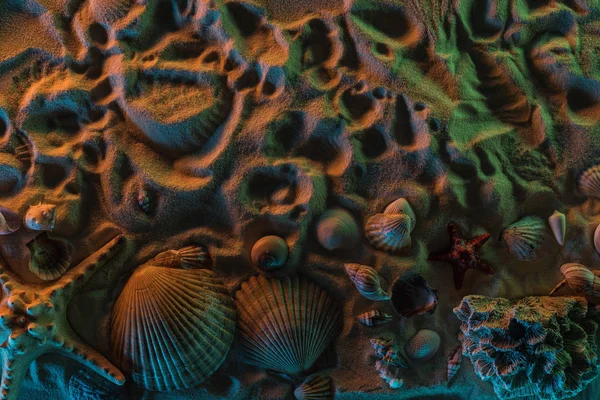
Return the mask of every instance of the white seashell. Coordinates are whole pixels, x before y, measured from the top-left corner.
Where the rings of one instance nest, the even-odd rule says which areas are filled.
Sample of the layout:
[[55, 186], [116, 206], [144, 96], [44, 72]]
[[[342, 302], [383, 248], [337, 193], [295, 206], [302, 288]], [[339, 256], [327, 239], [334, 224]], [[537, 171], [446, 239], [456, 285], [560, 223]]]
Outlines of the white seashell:
[[521, 261], [536, 261], [542, 258], [546, 253], [543, 248], [546, 238], [546, 226], [544, 222], [540, 217], [534, 216], [527, 216], [505, 228], [502, 234], [502, 239], [508, 250], [511, 254]]
[[0, 207], [0, 235], [6, 235], [14, 232], [18, 230], [21, 224], [20, 216], [14, 212], [4, 207]]
[[334, 399], [335, 393], [335, 388], [332, 379], [329, 377], [324, 377], [316, 375], [312, 375], [305, 380], [294, 392], [294, 394], [297, 400], [330, 400]]
[[596, 228], [593, 236], [594, 246], [597, 252], [600, 253], [600, 223]]
[[577, 183], [577, 187], [580, 193], [587, 196], [591, 197], [600, 198], [600, 165], [594, 165], [581, 173], [578, 178]]
[[383, 214], [393, 214], [404, 213], [408, 215], [412, 220], [411, 233], [416, 223], [416, 215], [413, 210], [408, 201], [404, 198], [398, 198], [398, 199], [389, 204], [384, 210]]
[[365, 232], [368, 239], [371, 244], [378, 249], [390, 252], [395, 252], [411, 246], [411, 238], [410, 233], [413, 228], [414, 222], [410, 216], [402, 212], [394, 214], [376, 214], [369, 218], [365, 227]]
[[413, 360], [419, 360], [424, 361], [433, 357], [437, 352], [441, 343], [441, 337], [434, 331], [426, 329], [422, 329], [406, 343], [405, 348], [407, 356]]
[[548, 218], [548, 222], [557, 241], [562, 247], [563, 246], [566, 233], [566, 218], [564, 214], [559, 212], [560, 211], [555, 210], [553, 214]]
[[329, 250], [344, 249], [351, 249], [357, 246], [360, 242], [360, 230], [353, 216], [343, 209], [332, 209], [324, 212], [317, 223], [317, 235], [319, 243], [325, 248]]
[[382, 301], [389, 300], [389, 297], [381, 287], [380, 276], [372, 267], [355, 263], [346, 263], [345, 268], [346, 272], [360, 293], [366, 298], [373, 301]]
[[38, 205], [30, 206], [25, 215], [24, 219], [24, 223], [29, 229], [39, 231], [48, 231], [54, 229], [56, 213], [56, 206], [54, 205], [38, 203]]

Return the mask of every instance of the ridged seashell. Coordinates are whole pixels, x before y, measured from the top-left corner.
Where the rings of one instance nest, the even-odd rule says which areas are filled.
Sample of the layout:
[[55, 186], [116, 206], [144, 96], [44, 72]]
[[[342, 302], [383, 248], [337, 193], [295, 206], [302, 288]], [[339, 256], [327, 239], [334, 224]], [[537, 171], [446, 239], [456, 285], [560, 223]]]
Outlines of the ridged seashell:
[[427, 313], [431, 314], [435, 311], [438, 301], [438, 291], [430, 287], [424, 278], [418, 274], [411, 271], [407, 271], [397, 278], [392, 285], [391, 292], [391, 305], [395, 312], [402, 317], [409, 318], [415, 315], [423, 314]]
[[140, 207], [147, 214], [150, 210], [150, 198], [148, 193], [144, 190], [143, 190], [139, 192], [137, 200]]
[[447, 379], [448, 385], [452, 379], [456, 374], [461, 367], [462, 363], [462, 344], [453, 349], [450, 353], [447, 359]]
[[400, 212], [395, 214], [375, 214], [369, 218], [365, 226], [365, 232], [368, 239], [371, 244], [378, 249], [389, 252], [395, 252], [411, 246], [411, 238], [410, 233], [413, 228], [413, 221], [411, 217], [404, 213]]
[[548, 219], [549, 224], [554, 235], [559, 245], [563, 246], [566, 233], [566, 218], [564, 214], [556, 210], [554, 212]]
[[329, 250], [344, 249], [351, 249], [355, 247], [360, 243], [361, 235], [359, 226], [353, 216], [348, 212], [342, 209], [332, 209], [324, 212], [319, 219], [317, 226], [317, 235], [319, 243], [325, 248]]
[[381, 287], [381, 283], [379, 274], [372, 267], [355, 263], [346, 263], [345, 268], [346, 272], [362, 296], [373, 301], [384, 301], [389, 299], [389, 297], [385, 291]]
[[56, 279], [63, 275], [68, 269], [72, 260], [73, 246], [67, 241], [60, 239], [52, 239], [45, 233], [38, 236], [27, 244], [31, 255], [29, 266], [30, 271], [44, 281], [48, 281]]
[[593, 238], [594, 246], [597, 252], [600, 254], [600, 224], [596, 227]]
[[392, 320], [392, 316], [386, 313], [382, 312], [378, 310], [374, 310], [367, 312], [363, 313], [357, 316], [356, 319], [363, 324], [370, 327], [387, 323]]
[[377, 357], [380, 359], [384, 357], [387, 352], [388, 348], [394, 344], [396, 342], [393, 340], [387, 340], [379, 338], [370, 338], [369, 341], [373, 348]]
[[18, 214], [4, 207], [0, 207], [0, 235], [6, 235], [14, 232], [19, 229], [21, 224], [21, 220]]
[[204, 246], [187, 246], [177, 250], [168, 250], [160, 253], [147, 263], [148, 264], [165, 267], [175, 268], [180, 267], [186, 269], [194, 269], [206, 267], [210, 259], [208, 252]]
[[408, 215], [412, 220], [411, 229], [411, 233], [416, 223], [416, 215], [413, 210], [408, 201], [404, 198], [398, 198], [398, 199], [389, 204], [384, 210], [383, 214], [396, 214], [403, 213]]
[[56, 206], [54, 205], [40, 203], [40, 204], [29, 207], [24, 218], [24, 223], [29, 229], [39, 231], [48, 231], [53, 229], [55, 224], [56, 210]]
[[305, 380], [294, 392], [294, 394], [297, 400], [330, 400], [334, 399], [335, 393], [335, 388], [332, 379], [329, 377], [324, 377], [316, 375], [312, 375]]
[[590, 270], [584, 265], [576, 263], [566, 263], [561, 266], [560, 271], [565, 277], [565, 279], [555, 286], [549, 295], [553, 294], [566, 284], [574, 291], [579, 294], [584, 294], [596, 296], [600, 296], [600, 279]]
[[243, 351], [244, 362], [266, 369], [293, 376], [301, 375], [310, 369], [322, 353], [338, 335], [342, 324], [342, 315], [339, 307], [327, 293], [315, 283], [304, 277], [295, 276], [280, 279], [268, 278], [263, 275], [249, 277], [235, 294], [237, 308], [239, 313], [238, 323]]
[[272, 270], [280, 268], [286, 263], [288, 256], [289, 249], [285, 240], [278, 236], [271, 235], [263, 237], [256, 242], [252, 248], [251, 253], [251, 258], [254, 265], [266, 270]]
[[190, 269], [168, 268], [146, 264], [135, 270], [115, 303], [112, 320], [111, 340], [114, 360], [125, 372], [129, 373], [136, 384], [152, 391], [168, 391], [188, 388], [200, 384], [215, 372], [224, 361], [233, 340], [236, 320], [235, 306], [220, 278], [214, 272], [203, 269]]
[[371, 338], [370, 342], [375, 352], [376, 356], [380, 359], [385, 363], [397, 367], [404, 368], [408, 368], [408, 363], [404, 357], [401, 353], [401, 350], [395, 340], [387, 340], [379, 338]]
[[419, 360], [424, 361], [433, 357], [437, 352], [441, 343], [441, 337], [434, 331], [426, 329], [422, 329], [406, 343], [405, 348], [407, 356], [413, 360]]
[[544, 222], [540, 217], [534, 216], [527, 216], [505, 228], [502, 234], [502, 239], [508, 250], [511, 254], [521, 261], [537, 261], [545, 255], [542, 247], [546, 238], [546, 226]]
[[96, 380], [89, 374], [83, 370], [74, 373], [69, 380], [68, 388], [70, 399], [85, 400], [119, 400], [119, 392], [118, 388], [109, 386], [110, 384], [105, 381], [99, 382]]
[[600, 198], [600, 165], [594, 165], [581, 173], [578, 178], [577, 185], [578, 191], [584, 195], [591, 197]]

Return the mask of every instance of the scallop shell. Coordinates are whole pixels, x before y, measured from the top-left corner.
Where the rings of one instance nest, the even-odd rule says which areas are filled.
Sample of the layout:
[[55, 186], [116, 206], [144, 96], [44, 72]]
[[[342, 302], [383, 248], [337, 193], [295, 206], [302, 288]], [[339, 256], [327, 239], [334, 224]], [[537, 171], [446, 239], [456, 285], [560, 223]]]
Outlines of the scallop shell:
[[305, 380], [293, 393], [297, 400], [330, 400], [334, 399], [335, 393], [335, 388], [332, 379], [329, 377], [324, 377], [316, 375], [312, 375]]
[[391, 289], [391, 305], [395, 312], [402, 317], [409, 318], [415, 315], [423, 314], [427, 313], [431, 314], [435, 311], [438, 301], [438, 291], [430, 287], [424, 278], [418, 274], [411, 271], [407, 271], [395, 280]]
[[503, 242], [507, 247], [509, 252], [514, 256], [521, 261], [536, 261], [542, 258], [545, 254], [543, 247], [546, 237], [546, 226], [544, 221], [540, 217], [534, 216], [526, 216], [503, 230], [502, 235]]
[[135, 270], [115, 303], [112, 320], [111, 340], [114, 360], [125, 371], [130, 374], [136, 384], [152, 391], [168, 391], [188, 388], [200, 384], [215, 372], [224, 361], [233, 340], [236, 315], [235, 306], [220, 278], [212, 271], [201, 269], [190, 269], [168, 268], [145, 264]]
[[594, 246], [597, 252], [600, 254], [600, 224], [596, 227], [593, 238]]
[[360, 242], [361, 236], [360, 229], [353, 216], [343, 209], [332, 209], [324, 212], [319, 219], [317, 226], [317, 235], [319, 243], [325, 248], [329, 250], [344, 249], [351, 249], [357, 246]]
[[564, 214], [556, 210], [554, 212], [548, 219], [549, 224], [554, 235], [559, 245], [563, 246], [566, 233], [566, 218]]
[[558, 289], [567, 284], [574, 292], [582, 294], [600, 294], [600, 279], [595, 276], [593, 272], [583, 265], [576, 263], [566, 263], [561, 266], [560, 271], [566, 278], [561, 282], [551, 291], [550, 295], [554, 294]]
[[24, 218], [24, 223], [29, 229], [39, 231], [48, 231], [54, 229], [56, 213], [56, 206], [54, 205], [38, 203], [38, 205], [30, 206], [27, 211]]
[[29, 266], [30, 271], [44, 281], [48, 281], [56, 279], [63, 275], [68, 269], [72, 260], [73, 246], [67, 241], [60, 239], [55, 239], [51, 238], [45, 233], [38, 236], [27, 244], [31, 255]]
[[384, 210], [383, 214], [396, 214], [403, 213], [408, 215], [412, 220], [411, 229], [411, 233], [416, 223], [416, 215], [413, 210], [408, 201], [404, 198], [398, 198], [398, 199], [389, 204]]
[[462, 344], [453, 349], [450, 353], [447, 359], [447, 379], [448, 385], [452, 379], [456, 374], [461, 367], [462, 363]]
[[4, 207], [0, 207], [0, 235], [6, 235], [14, 232], [18, 230], [21, 225], [21, 220], [19, 216], [14, 212]]
[[410, 233], [413, 228], [413, 220], [406, 214], [401, 212], [394, 214], [376, 214], [369, 218], [365, 227], [365, 232], [368, 239], [371, 244], [378, 249], [389, 252], [395, 252], [411, 246], [411, 238]]
[[372, 267], [354, 263], [346, 263], [345, 268], [346, 272], [362, 296], [373, 301], [384, 301], [389, 299], [389, 297], [381, 287], [380, 276]]
[[594, 165], [581, 173], [578, 178], [577, 183], [577, 187], [579, 192], [584, 195], [591, 197], [600, 198], [600, 165]]
[[422, 329], [406, 343], [405, 350], [408, 357], [413, 360], [419, 360], [424, 361], [433, 357], [437, 352], [441, 343], [441, 337], [434, 331], [426, 329]]
[[278, 236], [270, 235], [261, 238], [255, 243], [251, 251], [251, 257], [253, 264], [266, 270], [272, 270], [280, 268], [284, 265], [287, 260], [289, 251], [288, 246], [285, 240]]
[[263, 368], [292, 376], [302, 375], [308, 371], [323, 352], [338, 335], [342, 324], [342, 314], [340, 309], [330, 296], [315, 283], [304, 277], [295, 276], [281, 279], [270, 278], [260, 275], [251, 277], [243, 283], [235, 295], [239, 315], [238, 319], [244, 362]]
[[68, 388], [70, 399], [83, 400], [119, 400], [119, 389], [113, 385], [111, 388], [110, 384], [105, 381], [99, 382], [96, 380], [89, 374], [83, 370], [74, 373], [69, 380]]
[[378, 310], [371, 310], [373, 311], [366, 312], [359, 315], [356, 318], [358, 321], [367, 326], [372, 327], [378, 325], [386, 324], [392, 320], [392, 316], [386, 313], [382, 312]]
[[168, 250], [160, 253], [148, 263], [157, 266], [174, 268], [179, 267], [187, 269], [192, 269], [206, 267], [210, 260], [209, 254], [204, 246], [187, 246], [177, 250]]

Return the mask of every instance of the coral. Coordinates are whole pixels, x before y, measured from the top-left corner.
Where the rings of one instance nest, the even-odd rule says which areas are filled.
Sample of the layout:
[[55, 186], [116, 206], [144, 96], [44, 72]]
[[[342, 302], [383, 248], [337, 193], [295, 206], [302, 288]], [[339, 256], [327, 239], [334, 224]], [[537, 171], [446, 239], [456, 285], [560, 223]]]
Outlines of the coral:
[[555, 400], [569, 398], [580, 392], [598, 375], [600, 363], [597, 354], [596, 334], [597, 323], [589, 311], [585, 298], [571, 297], [526, 297], [516, 301], [472, 295], [464, 297], [460, 305], [453, 310], [462, 323], [459, 339], [462, 343], [463, 354], [471, 360], [476, 373], [482, 380], [491, 382], [499, 399], [509, 399], [525, 396], [532, 399], [550, 399]]

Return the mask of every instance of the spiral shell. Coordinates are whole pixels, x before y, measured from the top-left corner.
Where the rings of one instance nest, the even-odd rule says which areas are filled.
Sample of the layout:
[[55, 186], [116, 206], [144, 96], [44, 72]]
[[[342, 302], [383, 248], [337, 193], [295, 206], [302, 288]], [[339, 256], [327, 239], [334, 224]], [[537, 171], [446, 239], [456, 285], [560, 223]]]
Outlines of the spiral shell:
[[447, 359], [447, 379], [448, 385], [452, 379], [456, 374], [461, 367], [462, 363], [462, 345], [459, 345], [451, 351]]
[[48, 281], [56, 279], [63, 275], [68, 269], [72, 260], [73, 246], [66, 240], [50, 238], [47, 233], [43, 233], [27, 244], [31, 255], [29, 266], [30, 271], [44, 281]]
[[30, 206], [27, 211], [24, 218], [24, 223], [29, 229], [39, 231], [48, 231], [54, 229], [56, 213], [56, 206], [54, 205], [38, 203], [38, 205]]
[[433, 357], [437, 352], [441, 343], [441, 337], [434, 331], [426, 329], [422, 329], [406, 343], [405, 350], [408, 357], [413, 360], [419, 360], [424, 361]]
[[566, 233], [566, 218], [564, 214], [556, 210], [554, 212], [548, 219], [549, 224], [554, 235], [559, 245], [563, 246]]
[[388, 340], [381, 338], [370, 338], [370, 342], [375, 352], [376, 357], [380, 359], [383, 363], [402, 368], [408, 368], [408, 363], [402, 354], [399, 346], [395, 340]]
[[542, 258], [545, 254], [543, 246], [546, 239], [546, 227], [545, 223], [540, 217], [534, 216], [526, 216], [503, 230], [502, 235], [502, 239], [508, 250], [511, 254], [521, 261], [536, 261]]
[[380, 276], [372, 267], [354, 263], [346, 263], [345, 268], [346, 272], [362, 296], [373, 301], [382, 301], [389, 300], [389, 297], [381, 287]]
[[395, 280], [391, 289], [391, 297], [390, 301], [393, 309], [402, 317], [407, 318], [417, 315], [428, 313], [430, 314], [434, 312], [438, 303], [438, 291], [430, 287], [424, 278], [418, 274], [411, 271], [407, 271]]
[[261, 238], [255, 243], [251, 251], [251, 257], [253, 264], [266, 270], [272, 270], [280, 268], [284, 265], [287, 260], [289, 251], [288, 246], [285, 240], [278, 236], [270, 235]]
[[168, 250], [160, 253], [147, 263], [152, 265], [173, 268], [179, 268], [192, 269], [206, 267], [210, 261], [210, 257], [205, 246], [197, 245], [199, 246], [187, 246], [177, 250]]
[[365, 226], [365, 232], [368, 239], [371, 244], [378, 249], [392, 253], [411, 246], [411, 238], [410, 233], [413, 228], [413, 218], [402, 212], [394, 214], [376, 214], [370, 217]]
[[591, 197], [600, 198], [600, 165], [594, 165], [581, 173], [578, 178], [577, 183], [577, 187], [579, 192], [584, 195]]
[[312, 375], [305, 380], [293, 393], [297, 400], [330, 400], [334, 399], [335, 393], [335, 388], [332, 379], [329, 377], [324, 377], [316, 375]]
[[111, 340], [114, 360], [125, 372], [129, 373], [136, 384], [152, 391], [167, 391], [184, 389], [200, 384], [215, 372], [224, 361], [233, 340], [235, 329], [236, 312], [233, 302], [221, 280], [212, 270], [168, 268], [146, 264], [135, 270], [115, 303], [112, 319]]
[[361, 314], [356, 317], [357, 321], [367, 326], [371, 327], [379, 325], [385, 324], [392, 320], [392, 316], [386, 313], [382, 312], [378, 310], [371, 310], [373, 311], [366, 312]]
[[325, 248], [329, 250], [344, 249], [351, 249], [357, 246], [360, 242], [361, 236], [360, 229], [353, 216], [343, 209], [332, 209], [324, 212], [319, 219], [317, 226], [317, 235], [319, 243]]
[[20, 216], [14, 212], [4, 207], [0, 207], [0, 235], [6, 235], [14, 232], [18, 230], [21, 224]]
[[404, 198], [398, 198], [398, 199], [389, 204], [384, 210], [383, 214], [396, 214], [403, 213], [409, 216], [412, 220], [411, 229], [411, 233], [416, 223], [416, 215], [413, 210], [408, 201]]

